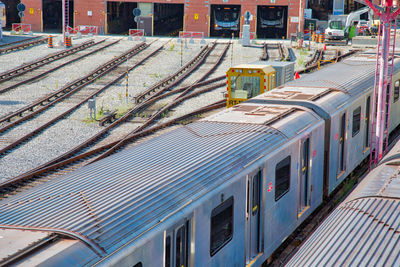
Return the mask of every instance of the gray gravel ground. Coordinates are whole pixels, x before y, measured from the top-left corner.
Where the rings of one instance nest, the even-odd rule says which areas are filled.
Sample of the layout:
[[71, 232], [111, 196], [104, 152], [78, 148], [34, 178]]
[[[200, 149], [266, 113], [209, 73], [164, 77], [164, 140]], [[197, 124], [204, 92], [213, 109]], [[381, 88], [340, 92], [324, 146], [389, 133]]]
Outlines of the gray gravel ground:
[[[5, 180], [25, 172], [46, 162], [64, 153], [92, 136], [100, 130], [98, 123], [88, 123], [89, 111], [85, 104], [69, 117], [49, 128], [39, 135], [0, 159], [1, 179]], [[4, 114], [11, 110], [15, 110], [17, 106], [21, 107], [50, 91], [42, 90], [38, 92], [32, 92], [33, 88], [43, 88], [43, 84], [54, 84], [51, 88], [55, 89], [70, 81], [86, 74], [101, 63], [109, 60], [137, 44], [137, 42], [123, 40], [108, 51], [96, 56], [96, 60], [91, 57], [81, 61], [77, 64], [53, 73], [40, 82], [28, 85], [0, 96], [0, 102], [13, 101], [14, 105], [0, 105], [0, 113]], [[153, 83], [176, 71], [180, 66], [180, 55], [176, 45], [169, 44], [166, 49], [161, 52], [154, 58], [133, 71], [130, 75], [130, 100], [137, 93]], [[4, 147], [7, 143], [27, 133], [29, 129], [35, 128], [54, 116], [63, 112], [70, 104], [60, 103], [38, 117], [17, 127], [1, 136], [0, 147]], [[97, 98], [99, 106], [122, 109], [126, 108], [125, 91], [125, 80], [120, 84], [112, 87]], [[183, 60], [183, 65], [200, 51], [200, 44], [184, 49]], [[148, 49], [147, 54], [169, 39], [163, 39], [158, 41]], [[146, 52], [142, 52], [136, 57], [131, 59], [127, 64], [132, 64], [143, 58]], [[65, 75], [66, 69], [71, 73], [69, 77]], [[58, 86], [54, 86], [55, 81], [60, 81]]]
[[[89, 111], [87, 105], [83, 105], [69, 116], [46, 130], [41, 134], [8, 154], [0, 157], [0, 182], [28, 171], [62, 154], [86, 140], [101, 130], [97, 122], [89, 122]], [[128, 100], [125, 96], [126, 84], [126, 79], [104, 91], [96, 98], [97, 110], [115, 110], [122, 112], [132, 106], [134, 96], [158, 81], [175, 72], [184, 64], [200, 51], [202, 45], [198, 43], [181, 46], [174, 38], [162, 51], [142, 65], [130, 72], [128, 82]], [[0, 116], [25, 106], [37, 99], [58, 89], [67, 83], [85, 75], [98, 66], [134, 46], [138, 41], [128, 41], [125, 37], [120, 43], [76, 63], [54, 72], [41, 80], [0, 95]], [[229, 50], [223, 62], [209, 78], [225, 75], [229, 67], [258, 60], [262, 53], [261, 45], [265, 41], [260, 41], [252, 47], [243, 47], [235, 40], [234, 45]], [[51, 118], [65, 110], [72, 100], [76, 101], [80, 97], [76, 96], [64, 103], [58, 104], [40, 116], [6, 133], [0, 135], [0, 147], [4, 147], [8, 143]], [[0, 71], [4, 71], [53, 52], [44, 45], [0, 56]], [[195, 99], [189, 100], [174, 108], [162, 122], [184, 114], [190, 111], [223, 99], [223, 92], [227, 91], [224, 86]], [[169, 40], [169, 38], [159, 38], [153, 45], [122, 65], [130, 66]], [[141, 124], [139, 118], [118, 128], [112, 132], [112, 136], [123, 136]], [[300, 57], [308, 57], [308, 53], [296, 51], [294, 52]], [[73, 41], [74, 45], [88, 40], [88, 37]], [[166, 102], [156, 103], [156, 108], [162, 106]], [[105, 37], [92, 37], [98, 41]], [[188, 79], [194, 81], [198, 78], [193, 76]], [[61, 37], [56, 37], [55, 44], [59, 41]], [[148, 43], [156, 38], [147, 38]], [[121, 37], [107, 37], [113, 40]], [[226, 39], [219, 42], [226, 42]]]
[[[26, 49], [20, 50], [2, 55], [1, 54], [0, 61], [0, 72], [3, 72], [29, 62], [48, 55], [65, 49], [65, 48], [57, 45], [52, 49], [47, 47], [47, 44], [43, 43], [42, 44], [30, 47]], [[79, 44], [87, 41], [91, 38], [81, 38], [83, 39], [74, 40], [72, 44]], [[54, 43], [57, 43], [62, 39], [59, 37], [54, 37]], [[13, 38], [13, 35], [8, 37]]]
[[[21, 108], [44, 96], [60, 89], [66, 84], [75, 80], [88, 74], [102, 64], [121, 54], [123, 52], [133, 47], [135, 45], [124, 41], [118, 43], [84, 59], [78, 61], [58, 70], [39, 80], [6, 92], [0, 95], [0, 101], [3, 105], [0, 108], [0, 116], [4, 115], [10, 112]], [[19, 56], [24, 57], [24, 55], [18, 55]]]

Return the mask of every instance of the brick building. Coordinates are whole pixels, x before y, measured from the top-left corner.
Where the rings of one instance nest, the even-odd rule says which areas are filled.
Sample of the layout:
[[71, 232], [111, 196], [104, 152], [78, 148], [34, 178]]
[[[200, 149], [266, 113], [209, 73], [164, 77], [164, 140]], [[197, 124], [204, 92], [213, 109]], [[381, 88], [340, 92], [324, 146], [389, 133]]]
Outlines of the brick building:
[[[138, 22], [147, 24], [152, 29], [147, 34], [163, 35], [156, 32], [155, 29], [166, 26], [160, 14], [169, 12], [170, 16], [176, 16], [175, 20], [179, 27], [176, 30], [203, 32], [205, 36], [213, 35], [215, 10], [221, 7], [234, 8], [239, 12], [240, 16], [239, 23], [243, 25], [245, 12], [249, 11], [252, 16], [250, 22], [250, 27], [251, 31], [259, 35], [264, 28], [260, 28], [260, 8], [267, 9], [272, 15], [279, 9], [282, 13], [284, 17], [284, 27], [282, 24], [279, 33], [265, 37], [279, 38], [283, 37], [287, 38], [293, 33], [297, 31], [299, 22], [303, 23], [303, 19], [299, 18], [300, 10], [300, 2], [302, 6], [301, 9], [304, 10], [307, 0], [165, 0], [158, 2], [154, 2], [154, 0], [142, 0], [138, 2], [124, 0], [120, 1], [88, 0], [75, 0], [69, 2], [69, 26], [86, 25], [99, 26], [106, 33], [126, 33], [125, 29], [137, 26], [133, 19], [132, 10], [136, 7], [141, 8], [143, 22]], [[33, 31], [51, 31], [52, 27], [61, 31], [61, 0], [21, 0], [26, 6], [24, 22], [32, 25]]]

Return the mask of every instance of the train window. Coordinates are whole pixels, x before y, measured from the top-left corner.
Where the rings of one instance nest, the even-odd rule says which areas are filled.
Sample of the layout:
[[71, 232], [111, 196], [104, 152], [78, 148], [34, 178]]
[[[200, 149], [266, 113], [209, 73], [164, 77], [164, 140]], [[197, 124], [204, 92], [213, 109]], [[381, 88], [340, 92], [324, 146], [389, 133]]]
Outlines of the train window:
[[186, 226], [184, 225], [177, 230], [176, 234], [176, 238], [175, 255], [176, 267], [179, 267], [186, 266]]
[[359, 130], [360, 132], [361, 115], [361, 107], [357, 107], [353, 112], [353, 120], [352, 131], [352, 135], [353, 137], [358, 134]]
[[399, 94], [400, 88], [400, 80], [396, 80], [398, 81], [395, 81], [394, 86], [394, 94], [393, 101], [395, 102], [399, 99], [400, 93]]
[[213, 256], [231, 240], [233, 236], [233, 206], [234, 202], [233, 197], [228, 198], [228, 199], [212, 210], [211, 215], [210, 245], [210, 255]]
[[289, 191], [290, 183], [290, 168], [291, 158], [292, 157], [288, 156], [277, 164], [276, 166], [275, 179], [275, 201], [279, 200], [279, 199]]
[[143, 267], [143, 265], [140, 261], [139, 263], [136, 264], [132, 267]]
[[370, 102], [371, 98], [369, 95], [366, 101], [366, 105], [365, 122], [365, 138], [364, 142], [365, 144], [365, 148], [369, 147], [369, 139], [370, 115]]
[[258, 77], [254, 77], [242, 76], [241, 75], [237, 76], [231, 77], [231, 98], [246, 99], [251, 98], [260, 94], [260, 78]]
[[171, 237], [169, 236], [166, 237], [165, 250], [165, 267], [171, 267]]

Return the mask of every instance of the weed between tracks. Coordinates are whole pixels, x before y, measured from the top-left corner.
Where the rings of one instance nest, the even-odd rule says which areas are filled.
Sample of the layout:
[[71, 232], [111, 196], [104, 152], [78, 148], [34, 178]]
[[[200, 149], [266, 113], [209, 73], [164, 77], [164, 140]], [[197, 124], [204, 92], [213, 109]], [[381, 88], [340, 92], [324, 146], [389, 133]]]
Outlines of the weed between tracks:
[[[96, 123], [96, 122], [104, 117], [107, 113], [111, 112], [111, 109], [109, 108], [105, 108], [101, 106], [102, 107], [97, 107], [96, 120], [90, 120], [90, 115], [89, 115], [82, 121], [88, 124], [92, 123]], [[116, 112], [116, 118], [119, 118], [126, 114], [127, 112], [133, 108], [133, 104], [129, 103], [123, 103], [121, 104], [113, 107], [113, 111], [114, 109]]]
[[343, 182], [343, 187], [341, 191], [339, 193], [335, 201], [334, 202], [334, 206], [337, 206], [348, 194], [354, 187], [358, 182], [358, 180], [353, 173]]
[[305, 61], [308, 54], [308, 51], [306, 49], [302, 48], [302, 50], [301, 48], [299, 52], [300, 56], [297, 59], [296, 64], [296, 68], [305, 68]]

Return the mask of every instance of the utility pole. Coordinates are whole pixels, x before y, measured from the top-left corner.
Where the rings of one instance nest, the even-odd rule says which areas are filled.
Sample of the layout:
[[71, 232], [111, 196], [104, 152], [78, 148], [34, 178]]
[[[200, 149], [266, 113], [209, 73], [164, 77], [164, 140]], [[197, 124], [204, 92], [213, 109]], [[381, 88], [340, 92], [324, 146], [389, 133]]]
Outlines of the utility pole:
[[300, 0], [299, 13], [298, 30], [299, 35], [297, 36], [299, 36], [298, 41], [298, 47], [300, 48], [302, 46], [301, 41], [301, 37], [303, 32], [302, 29], [301, 25], [303, 18], [304, 10], [302, 8], [303, 4], [303, 0]]
[[[376, 166], [383, 156], [388, 144], [389, 126], [391, 95], [391, 89], [393, 69], [396, 29], [396, 25], [395, 25], [392, 36], [391, 31], [392, 22], [397, 23], [396, 17], [400, 14], [400, 9], [395, 7], [392, 0], [383, 0], [383, 6], [377, 7], [372, 4], [369, 0], [356, 0], [356, 1], [369, 6], [380, 19], [377, 53], [377, 63], [374, 88], [373, 103], [372, 111], [373, 110], [371, 133], [370, 158], [370, 168], [375, 165]], [[391, 36], [394, 41], [391, 43]]]

